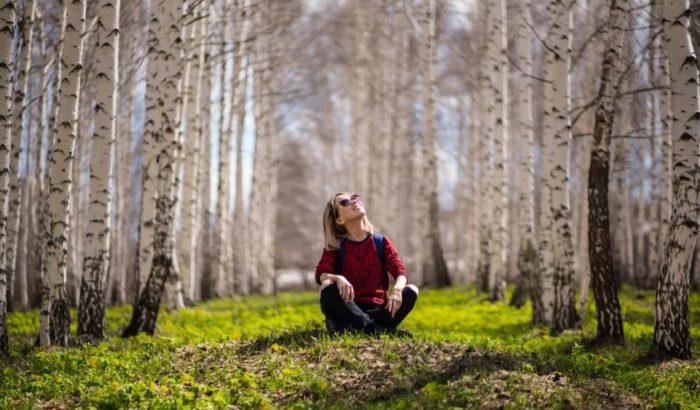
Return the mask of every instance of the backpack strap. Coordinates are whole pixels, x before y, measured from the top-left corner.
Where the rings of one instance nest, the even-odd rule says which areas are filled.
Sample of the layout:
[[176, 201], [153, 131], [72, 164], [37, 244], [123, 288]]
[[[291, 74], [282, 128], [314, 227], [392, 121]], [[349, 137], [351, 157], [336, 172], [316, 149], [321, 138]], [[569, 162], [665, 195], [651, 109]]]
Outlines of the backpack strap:
[[[388, 273], [386, 269], [386, 261], [384, 253], [384, 236], [377, 232], [372, 235], [375, 248], [381, 264], [382, 276], [382, 283], [386, 289], [389, 283]], [[340, 239], [339, 247], [335, 262], [335, 274], [342, 275], [342, 271], [345, 255], [345, 238]]]
[[340, 240], [338, 252], [336, 256], [334, 270], [335, 268], [335, 274], [340, 275], [342, 274], [342, 270], [345, 254], [345, 237]]
[[375, 249], [380, 260], [382, 273], [381, 274], [382, 283], [384, 287], [388, 289], [389, 282], [388, 273], [386, 269], [386, 259], [384, 253], [384, 236], [376, 231], [373, 235], [373, 239], [375, 247]]

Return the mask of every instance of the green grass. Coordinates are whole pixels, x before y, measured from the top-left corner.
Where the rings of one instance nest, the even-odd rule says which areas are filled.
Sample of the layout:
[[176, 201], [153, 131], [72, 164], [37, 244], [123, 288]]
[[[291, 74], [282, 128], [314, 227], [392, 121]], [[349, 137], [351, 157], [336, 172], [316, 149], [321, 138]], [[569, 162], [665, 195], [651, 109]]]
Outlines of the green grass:
[[[277, 297], [252, 296], [233, 300], [216, 300], [173, 313], [161, 311], [157, 336], [122, 339], [116, 336], [129, 320], [130, 307], [110, 308], [107, 315], [108, 341], [68, 348], [33, 349], [38, 327], [38, 312], [12, 313], [9, 317], [11, 357], [0, 361], [0, 408], [76, 407], [99, 408], [218, 408], [231, 406], [241, 408], [529, 408], [700, 408], [700, 363], [697, 352], [692, 360], [651, 363], [644, 359], [653, 335], [653, 292], [626, 291], [621, 294], [627, 342], [626, 346], [592, 346], [586, 342], [595, 334], [594, 307], [590, 305], [583, 329], [553, 337], [544, 329], [530, 326], [530, 306], [518, 310], [503, 304], [491, 304], [476, 295], [473, 288], [462, 287], [443, 290], [425, 290], [403, 326], [415, 332], [412, 339], [350, 335], [330, 339], [323, 328], [316, 292], [282, 294]], [[700, 342], [700, 295], [691, 293], [691, 333], [695, 350]]]

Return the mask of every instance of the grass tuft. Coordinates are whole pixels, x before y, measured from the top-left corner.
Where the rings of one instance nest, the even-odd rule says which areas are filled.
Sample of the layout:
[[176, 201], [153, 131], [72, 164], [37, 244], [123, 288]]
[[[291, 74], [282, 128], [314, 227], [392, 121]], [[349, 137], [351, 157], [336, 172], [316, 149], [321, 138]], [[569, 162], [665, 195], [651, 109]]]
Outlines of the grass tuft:
[[[38, 312], [14, 312], [9, 315], [11, 357], [0, 362], [0, 408], [191, 408], [363, 408], [377, 409], [434, 408], [700, 408], [700, 361], [697, 355], [689, 361], [661, 360], [649, 355], [653, 330], [653, 293], [627, 289], [621, 293], [626, 339], [625, 345], [599, 343], [594, 339], [596, 328], [594, 307], [590, 305], [582, 328], [551, 336], [548, 329], [530, 326], [530, 305], [518, 309], [503, 303], [492, 304], [476, 295], [472, 287], [459, 287], [442, 290], [423, 290], [414, 310], [402, 326], [414, 332], [414, 338], [374, 337], [352, 334], [330, 337], [325, 331], [316, 292], [284, 293], [274, 297], [255, 296], [210, 301], [175, 312], [161, 311], [156, 337], [142, 335], [124, 340], [117, 335], [128, 322], [132, 308], [128, 306], [110, 308], [107, 313], [107, 341], [83, 341], [73, 348], [33, 348], [38, 330]], [[691, 293], [691, 318], [698, 318], [700, 296]], [[700, 324], [695, 319], [691, 331], [693, 347], [700, 341]], [[73, 333], [75, 329], [75, 311], [71, 311]]]

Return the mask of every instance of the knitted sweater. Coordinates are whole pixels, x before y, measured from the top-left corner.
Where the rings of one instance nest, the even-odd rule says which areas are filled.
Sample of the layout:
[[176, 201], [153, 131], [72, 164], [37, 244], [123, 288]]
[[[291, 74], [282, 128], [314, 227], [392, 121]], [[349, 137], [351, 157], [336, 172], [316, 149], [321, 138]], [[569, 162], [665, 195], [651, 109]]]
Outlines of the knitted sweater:
[[[354, 301], [379, 305], [387, 301], [387, 289], [382, 282], [381, 262], [377, 254], [372, 236], [368, 235], [363, 241], [345, 240], [345, 256], [341, 274], [352, 284], [355, 296]], [[405, 268], [397, 252], [388, 237], [384, 236], [384, 253], [386, 261], [386, 269], [395, 280], [400, 275], [405, 275]], [[320, 285], [320, 274], [325, 273], [337, 274], [335, 270], [335, 260], [339, 250], [324, 250], [321, 259], [317, 265], [315, 274], [316, 282]]]

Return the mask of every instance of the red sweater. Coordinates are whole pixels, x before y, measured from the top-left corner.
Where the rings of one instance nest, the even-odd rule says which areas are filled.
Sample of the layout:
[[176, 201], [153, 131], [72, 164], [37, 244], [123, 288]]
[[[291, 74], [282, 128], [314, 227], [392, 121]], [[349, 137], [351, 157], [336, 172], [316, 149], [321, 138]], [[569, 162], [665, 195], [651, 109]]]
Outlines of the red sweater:
[[[345, 255], [342, 275], [352, 284], [355, 295], [354, 300], [358, 302], [371, 303], [378, 305], [383, 304], [387, 299], [387, 293], [388, 289], [383, 286], [381, 275], [381, 262], [377, 254], [372, 236], [368, 235], [364, 240], [360, 241], [345, 240]], [[388, 237], [384, 236], [384, 253], [386, 260], [386, 269], [395, 280], [400, 275], [405, 275], [405, 268], [397, 252]], [[321, 259], [317, 265], [315, 274], [316, 282], [320, 285], [320, 274], [325, 273], [335, 274], [335, 259], [339, 250], [324, 250]]]

